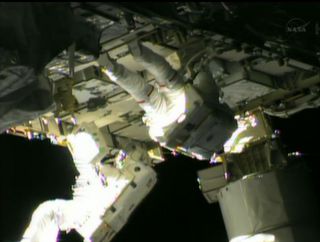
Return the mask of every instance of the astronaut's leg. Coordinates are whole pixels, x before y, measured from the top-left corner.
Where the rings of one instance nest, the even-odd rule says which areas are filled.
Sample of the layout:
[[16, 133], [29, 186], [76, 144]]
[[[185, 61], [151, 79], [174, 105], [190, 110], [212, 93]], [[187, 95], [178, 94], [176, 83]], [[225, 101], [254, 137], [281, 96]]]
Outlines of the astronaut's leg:
[[116, 83], [133, 96], [133, 97], [137, 102], [141, 102], [147, 100], [150, 92], [152, 91], [153, 87], [145, 82], [145, 80], [137, 73], [131, 71], [127, 69], [122, 65], [113, 60], [109, 57], [107, 53], [101, 54], [98, 61], [99, 65], [103, 67], [103, 71], [110, 79]]
[[170, 89], [174, 89], [178, 88], [183, 84], [183, 80], [181, 77], [170, 65], [163, 57], [153, 52], [153, 51], [139, 43], [138, 41], [134, 41], [129, 44], [129, 48], [135, 60], [139, 63], [154, 76], [161, 88], [162, 87], [166, 87]]
[[53, 242], [57, 241], [58, 232], [61, 227], [63, 231], [66, 227], [70, 226], [71, 217], [68, 217], [68, 213], [67, 210], [72, 206], [72, 201], [62, 200], [54, 200], [52, 201], [47, 201], [38, 206], [38, 208], [34, 212], [30, 224], [23, 235], [21, 242], [41, 242], [45, 241], [49, 242]]
[[157, 92], [152, 85], [148, 84], [140, 75], [127, 69], [122, 65], [113, 60], [112, 61], [106, 53], [100, 56], [98, 61], [99, 65], [103, 67], [103, 71], [109, 78], [120, 86], [130, 94], [146, 112], [156, 112], [156, 110], [163, 106], [164, 102], [165, 102], [164, 97]]

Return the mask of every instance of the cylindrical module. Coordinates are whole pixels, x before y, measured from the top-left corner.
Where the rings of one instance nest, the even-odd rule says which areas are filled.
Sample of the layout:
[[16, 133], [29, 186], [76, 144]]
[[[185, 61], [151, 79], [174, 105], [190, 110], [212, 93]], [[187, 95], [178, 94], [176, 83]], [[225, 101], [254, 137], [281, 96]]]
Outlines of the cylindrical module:
[[251, 241], [266, 242], [294, 242], [307, 241], [314, 242], [319, 241], [318, 234], [318, 229], [320, 226], [318, 219], [320, 214], [317, 198], [312, 188], [313, 186], [307, 172], [295, 167], [291, 167], [284, 170], [271, 172], [253, 176], [246, 179], [242, 179], [232, 183], [221, 189], [218, 195], [219, 203], [230, 242], [247, 242]]

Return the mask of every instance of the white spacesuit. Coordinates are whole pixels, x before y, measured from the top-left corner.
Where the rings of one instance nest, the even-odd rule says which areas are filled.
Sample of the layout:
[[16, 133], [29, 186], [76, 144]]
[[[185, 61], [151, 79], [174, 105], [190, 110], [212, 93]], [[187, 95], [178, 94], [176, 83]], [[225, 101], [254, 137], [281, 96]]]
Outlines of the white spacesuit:
[[110, 241], [126, 222], [133, 210], [152, 188], [156, 180], [155, 172], [151, 168], [124, 156], [122, 151], [119, 153], [118, 160], [122, 165], [101, 164], [100, 161], [94, 165], [93, 162], [99, 152], [99, 148], [93, 138], [87, 133], [82, 132], [75, 135], [70, 135], [68, 138], [70, 148], [76, 167], [80, 174], [77, 178], [76, 185], [73, 189], [73, 200], [67, 200], [60, 199], [43, 202], [34, 212], [30, 224], [23, 235], [22, 242], [53, 242], [57, 240], [59, 230], [67, 231], [74, 229], [84, 237], [84, 241]]
[[179, 147], [183, 147], [187, 154], [204, 159], [209, 159], [214, 152], [222, 149], [224, 143], [231, 135], [236, 126], [232, 111], [228, 106], [219, 102], [219, 90], [216, 84], [216, 80], [222, 76], [223, 70], [221, 63], [215, 60], [211, 60], [208, 65], [206, 70], [201, 70], [195, 78], [192, 85], [185, 83], [182, 76], [170, 66], [170, 65], [164, 58], [136, 41], [129, 43], [129, 48], [135, 60], [154, 76], [157, 84], [158, 89], [146, 82], [142, 76], [127, 69], [124, 66], [109, 58], [107, 53], [101, 54], [98, 61], [102, 71], [113, 81], [129, 93], [137, 102], [145, 112], [144, 120], [149, 129], [149, 135], [155, 141], [168, 148], [173, 150]]
[[120, 86], [130, 94], [137, 102], [146, 113], [144, 120], [149, 128], [149, 134], [152, 139], [156, 140], [156, 137], [162, 136], [163, 132], [162, 128], [168, 126], [179, 118], [185, 111], [185, 92], [182, 77], [168, 64], [164, 58], [156, 54], [151, 50], [133, 41], [129, 46], [136, 61], [142, 65], [146, 69], [155, 77], [158, 88], [150, 84], [146, 83], [142, 76], [127, 69], [122, 65], [110, 59], [106, 53], [101, 55], [98, 61], [103, 71], [109, 78]]

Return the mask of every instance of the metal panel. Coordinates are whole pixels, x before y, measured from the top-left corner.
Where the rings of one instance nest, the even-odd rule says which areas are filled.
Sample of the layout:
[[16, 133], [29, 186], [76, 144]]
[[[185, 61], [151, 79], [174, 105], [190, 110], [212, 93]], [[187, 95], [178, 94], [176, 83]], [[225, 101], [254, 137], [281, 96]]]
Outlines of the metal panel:
[[220, 188], [224, 187], [227, 183], [224, 176], [224, 169], [222, 165], [218, 165], [220, 166], [217, 166], [202, 170], [198, 171], [198, 180], [199, 184], [204, 196], [209, 203], [213, 203], [218, 201], [217, 195], [219, 191]]
[[271, 227], [275, 227], [285, 225], [287, 225], [289, 221], [285, 209], [284, 203], [279, 186], [277, 182], [275, 173], [269, 173], [249, 179], [242, 180], [232, 183], [219, 191], [218, 198], [229, 239], [242, 235], [247, 235], [256, 234], [266, 230]]
[[272, 172], [254, 176], [231, 183], [219, 191], [218, 197], [229, 239], [245, 235], [252, 235], [262, 233], [272, 234], [276, 236], [276, 242], [283, 242], [318, 241], [319, 214], [318, 201], [312, 189], [307, 173], [303, 171], [300, 167], [293, 167], [282, 171]]

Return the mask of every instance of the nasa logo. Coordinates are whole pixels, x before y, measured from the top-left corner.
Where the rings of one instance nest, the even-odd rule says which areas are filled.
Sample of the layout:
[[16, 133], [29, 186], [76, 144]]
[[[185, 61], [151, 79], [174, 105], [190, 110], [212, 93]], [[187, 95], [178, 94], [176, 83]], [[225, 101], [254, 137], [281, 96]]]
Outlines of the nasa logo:
[[294, 18], [287, 22], [286, 28], [287, 32], [294, 33], [305, 33], [307, 31], [306, 29], [310, 22], [307, 22], [307, 23], [303, 20], [298, 18]]

